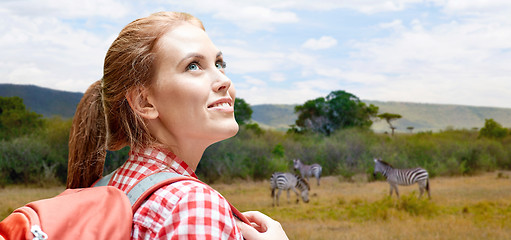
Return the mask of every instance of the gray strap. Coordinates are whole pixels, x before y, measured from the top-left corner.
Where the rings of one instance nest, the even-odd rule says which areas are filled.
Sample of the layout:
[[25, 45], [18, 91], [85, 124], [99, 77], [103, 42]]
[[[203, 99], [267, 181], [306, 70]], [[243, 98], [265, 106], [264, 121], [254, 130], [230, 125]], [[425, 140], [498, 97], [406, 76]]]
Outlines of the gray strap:
[[[176, 177], [180, 177], [184, 176], [173, 172], [159, 172], [148, 176], [144, 178], [135, 185], [133, 187], [127, 194], [129, 201], [132, 206], [144, 193], [147, 190], [153, 186], [165, 180]], [[105, 176], [99, 180], [94, 185], [94, 187], [103, 186], [107, 186], [116, 171], [113, 172]]]
[[114, 171], [109, 174], [98, 180], [94, 185], [94, 187], [101, 186], [107, 186], [111, 179], [115, 173], [117, 171]]
[[172, 172], [160, 172], [153, 174], [146, 177], [137, 183], [127, 194], [128, 197], [131, 204], [132, 205], [139, 199], [146, 190], [159, 183], [167, 179], [178, 177], [182, 176], [182, 175]]

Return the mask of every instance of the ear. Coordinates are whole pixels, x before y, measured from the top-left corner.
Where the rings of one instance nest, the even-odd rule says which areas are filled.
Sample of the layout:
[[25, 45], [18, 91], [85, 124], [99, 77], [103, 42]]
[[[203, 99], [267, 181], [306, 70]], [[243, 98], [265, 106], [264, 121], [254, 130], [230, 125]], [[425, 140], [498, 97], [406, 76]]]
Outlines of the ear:
[[152, 102], [149, 95], [149, 91], [147, 88], [140, 86], [141, 87], [136, 87], [126, 93], [126, 98], [130, 106], [134, 112], [142, 117], [142, 118], [150, 120], [155, 119], [159, 116], [159, 114], [156, 108]]

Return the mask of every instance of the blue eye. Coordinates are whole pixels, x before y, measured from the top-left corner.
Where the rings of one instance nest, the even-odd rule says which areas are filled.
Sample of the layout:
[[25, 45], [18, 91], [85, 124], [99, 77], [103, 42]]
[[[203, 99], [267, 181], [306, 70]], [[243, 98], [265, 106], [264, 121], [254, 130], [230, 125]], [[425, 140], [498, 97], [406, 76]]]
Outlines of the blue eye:
[[187, 70], [191, 71], [195, 71], [200, 69], [198, 64], [196, 63], [192, 63], [187, 66]]
[[225, 69], [226, 67], [226, 62], [222, 61], [217, 61], [215, 64], [215, 66], [219, 69]]

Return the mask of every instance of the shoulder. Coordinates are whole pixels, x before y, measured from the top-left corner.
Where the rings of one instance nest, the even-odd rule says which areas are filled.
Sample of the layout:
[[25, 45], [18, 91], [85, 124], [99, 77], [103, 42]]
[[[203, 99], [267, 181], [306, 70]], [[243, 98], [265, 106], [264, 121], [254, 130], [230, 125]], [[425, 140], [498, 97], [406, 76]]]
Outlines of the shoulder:
[[[182, 232], [202, 226], [221, 235], [236, 235], [235, 220], [230, 209], [230, 205], [222, 195], [208, 185], [204, 183], [191, 180], [183, 180], [165, 186], [157, 190], [136, 212], [134, 218], [134, 227], [143, 229], [143, 231], [150, 232], [159, 236], [173, 234], [177, 232]], [[221, 229], [211, 229], [212, 226], [224, 226]], [[207, 222], [211, 226], [205, 226], [203, 225]]]
[[159, 207], [162, 207], [170, 210], [176, 207], [180, 202], [185, 201], [203, 201], [208, 199], [215, 198], [227, 202], [223, 196], [211, 187], [205, 183], [192, 180], [182, 180], [164, 186], [154, 192], [141, 207], [146, 207], [151, 206], [151, 210], [160, 212]]
[[221, 200], [227, 202], [223, 196], [211, 187], [205, 183], [192, 180], [183, 180], [165, 186], [157, 190], [150, 198], [156, 201], [161, 201], [165, 203], [165, 205], [172, 206], [180, 202], [185, 200], [192, 201], [203, 201], [212, 198], [216, 198]]

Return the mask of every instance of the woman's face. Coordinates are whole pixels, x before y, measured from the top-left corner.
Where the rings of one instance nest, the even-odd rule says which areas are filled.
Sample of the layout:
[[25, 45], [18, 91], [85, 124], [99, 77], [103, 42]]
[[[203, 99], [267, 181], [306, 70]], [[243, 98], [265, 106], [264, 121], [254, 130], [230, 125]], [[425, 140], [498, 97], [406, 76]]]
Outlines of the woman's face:
[[157, 53], [155, 75], [148, 97], [158, 112], [157, 132], [153, 133], [159, 140], [168, 145], [183, 144], [182, 141], [192, 141], [197, 144], [209, 144], [234, 136], [238, 130], [238, 125], [234, 118], [234, 110], [235, 90], [230, 79], [225, 74], [225, 63], [221, 52], [211, 41], [203, 29], [188, 23], [184, 23], [163, 35], [157, 42]]

